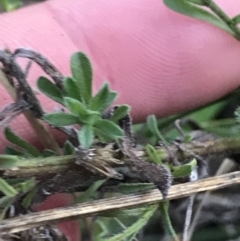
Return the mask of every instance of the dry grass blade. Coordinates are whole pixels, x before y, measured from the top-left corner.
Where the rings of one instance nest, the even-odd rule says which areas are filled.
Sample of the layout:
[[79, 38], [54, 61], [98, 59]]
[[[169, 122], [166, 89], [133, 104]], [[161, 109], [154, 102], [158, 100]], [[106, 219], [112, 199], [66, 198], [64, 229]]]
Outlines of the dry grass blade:
[[[120, 197], [116, 197], [98, 200], [92, 202], [88, 202], [68, 207], [62, 208], [36, 213], [34, 213], [0, 222], [0, 233], [4, 235], [20, 232], [32, 228], [65, 220], [74, 219], [100, 214], [106, 211], [110, 211], [131, 208], [142, 205], [153, 204], [162, 201], [163, 198], [158, 189], [155, 189], [147, 192], [128, 195], [124, 195]], [[188, 183], [176, 185], [172, 186], [166, 199], [170, 200], [189, 196], [199, 192], [210, 191], [226, 187], [231, 185], [240, 183], [240, 171], [232, 173]]]

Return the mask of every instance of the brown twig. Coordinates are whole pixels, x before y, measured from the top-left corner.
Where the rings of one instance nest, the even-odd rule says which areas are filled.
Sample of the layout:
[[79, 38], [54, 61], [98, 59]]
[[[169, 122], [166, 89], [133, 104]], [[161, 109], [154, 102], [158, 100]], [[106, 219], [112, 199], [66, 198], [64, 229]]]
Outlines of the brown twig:
[[[0, 62], [1, 62], [8, 66], [9, 71], [13, 72], [12, 74], [20, 83], [21, 88], [25, 91], [27, 91], [23, 93], [27, 94], [27, 103], [29, 104], [29, 108], [34, 107], [29, 111], [25, 111], [24, 114], [30, 124], [33, 128], [42, 143], [44, 147], [54, 150], [56, 153], [61, 154], [61, 150], [59, 146], [45, 125], [41, 120], [34, 117], [32, 113], [33, 109], [34, 109], [35, 116], [42, 116], [43, 112], [38, 101], [35, 96], [32, 90], [25, 79], [25, 74], [13, 59], [9, 53], [5, 51], [0, 51]], [[15, 101], [17, 101], [17, 92], [1, 69], [0, 70], [0, 82]]]

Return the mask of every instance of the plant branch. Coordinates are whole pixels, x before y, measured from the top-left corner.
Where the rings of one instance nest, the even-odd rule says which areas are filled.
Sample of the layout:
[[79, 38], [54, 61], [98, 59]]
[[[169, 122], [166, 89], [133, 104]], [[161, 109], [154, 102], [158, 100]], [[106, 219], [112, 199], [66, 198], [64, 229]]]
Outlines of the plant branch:
[[[43, 121], [34, 117], [31, 112], [32, 111], [24, 111], [24, 114], [26, 118], [30, 124], [33, 128], [43, 145], [45, 147], [53, 150], [57, 152], [55, 153], [61, 154], [61, 150], [59, 146], [53, 137], [50, 133]], [[0, 51], [0, 60], [5, 66], [5, 68], [7, 64], [9, 69], [10, 67], [14, 70], [15, 74], [14, 76], [19, 79], [20, 78], [21, 79], [20, 83], [24, 89], [28, 91], [28, 97], [31, 102], [33, 102], [34, 108], [35, 111], [41, 115], [42, 111], [37, 99], [35, 97], [30, 87], [25, 79], [25, 73], [23, 73], [20, 67], [12, 60], [11, 62], [11, 55], [9, 54], [5, 51]], [[1, 83], [10, 95], [16, 102], [17, 100], [17, 92], [15, 88], [11, 85], [5, 73], [0, 69], [0, 81]]]
[[223, 20], [234, 33], [237, 40], [240, 40], [240, 30], [237, 26], [227, 14], [213, 1], [211, 0], [202, 0], [203, 4], [209, 8], [213, 12], [222, 20]]
[[[85, 190], [96, 180], [108, 178], [114, 178], [115, 173], [119, 173], [123, 175], [125, 179], [132, 180], [136, 178], [136, 172], [135, 175], [128, 157], [119, 156], [113, 149], [111, 145], [104, 147], [99, 147], [93, 150], [93, 155], [89, 161], [81, 160], [76, 163], [77, 157], [76, 155], [62, 156], [43, 158], [36, 158], [26, 159], [24, 162], [20, 157], [14, 168], [2, 169], [0, 165], [1, 177], [6, 178], [35, 177], [40, 180], [44, 180], [50, 184], [52, 180], [48, 177], [58, 176], [58, 183], [55, 187], [47, 191], [52, 192], [63, 191], [67, 184], [62, 185], [62, 183], [70, 178], [68, 183], [74, 181], [76, 188], [79, 184]], [[234, 138], [220, 138], [204, 142], [183, 143], [178, 145], [172, 144], [167, 146], [167, 150], [165, 147], [156, 147], [165, 162], [170, 162], [172, 157], [177, 157], [180, 163], [189, 158], [195, 157], [195, 155], [202, 157], [212, 155], [235, 153], [240, 153], [240, 137], [236, 137]], [[132, 150], [136, 156], [143, 158], [147, 157], [147, 152], [143, 149], [141, 150], [134, 148]], [[75, 177], [73, 179], [73, 172]]]
[[240, 183], [240, 171], [201, 180], [195, 182], [191, 182], [183, 184], [175, 185], [170, 188], [168, 196], [164, 200], [158, 189], [140, 193], [125, 195], [88, 202], [83, 203], [63, 208], [59, 208], [42, 212], [29, 214], [0, 222], [0, 233], [3, 235], [7, 235], [47, 224], [52, 224], [61, 221], [86, 217], [86, 216], [103, 215], [105, 211], [111, 211], [132, 208], [142, 205], [147, 205], [157, 203], [163, 201], [181, 198], [205, 191], [211, 191], [223, 188], [231, 185]]
[[179, 239], [172, 225], [171, 220], [169, 214], [169, 202], [167, 201], [163, 201], [165, 202], [160, 203], [160, 208], [164, 224], [165, 229], [167, 234], [168, 235], [175, 241], [179, 241]]

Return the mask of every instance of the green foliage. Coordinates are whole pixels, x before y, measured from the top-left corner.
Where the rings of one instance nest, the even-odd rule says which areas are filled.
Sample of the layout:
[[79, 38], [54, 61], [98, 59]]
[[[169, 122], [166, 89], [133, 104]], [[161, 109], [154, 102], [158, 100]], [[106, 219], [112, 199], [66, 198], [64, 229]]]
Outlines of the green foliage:
[[165, 202], [161, 202], [159, 205], [161, 213], [163, 219], [164, 227], [166, 235], [171, 237], [173, 241], [179, 241], [179, 239], [174, 229], [173, 228], [169, 214], [169, 201], [163, 201]]
[[[189, 176], [194, 169], [195, 169], [197, 165], [197, 161], [198, 160], [194, 159], [188, 163], [177, 166], [172, 165], [168, 163], [166, 163], [166, 164], [170, 170], [173, 177], [175, 178], [179, 178], [187, 176]], [[164, 157], [161, 152], [154, 147], [149, 144], [147, 145], [146, 146], [146, 151], [150, 160], [151, 161], [157, 164], [162, 164], [162, 160]]]
[[5, 179], [0, 178], [0, 191], [6, 195], [8, 197], [13, 197], [17, 195], [18, 194], [17, 190], [16, 190], [4, 180]]
[[174, 165], [169, 166], [169, 167], [174, 178], [179, 178], [189, 176], [194, 169], [195, 169], [197, 165], [197, 161], [194, 157], [194, 159], [188, 163], [178, 166], [172, 166]]
[[102, 114], [106, 108], [113, 104], [113, 103], [117, 97], [117, 92], [113, 91], [110, 91], [108, 82], [103, 84], [103, 85], [97, 94], [91, 99], [90, 104], [90, 109], [97, 111]]
[[71, 142], [67, 140], [64, 144], [64, 153], [65, 155], [69, 155], [74, 154], [75, 150], [75, 149]]
[[83, 148], [88, 149], [92, 145], [94, 138], [93, 126], [89, 125], [84, 125], [81, 129], [78, 134], [78, 138]]
[[88, 105], [91, 99], [92, 95], [92, 69], [91, 64], [89, 60], [85, 54], [81, 52], [75, 52], [71, 57], [70, 63], [71, 67], [72, 75], [75, 81], [77, 86], [80, 93], [80, 101], [81, 101], [86, 105]]
[[166, 6], [173, 10], [174, 11], [197, 19], [206, 21], [226, 31], [232, 35], [234, 35], [233, 31], [229, 27], [225, 22], [213, 13], [210, 12], [205, 9], [198, 6], [199, 5], [203, 5], [204, 7], [204, 4], [200, 1], [194, 0], [196, 1], [190, 0], [163, 0]]
[[130, 107], [127, 105], [122, 105], [117, 108], [110, 120], [103, 119], [103, 115], [104, 111], [111, 106], [117, 97], [117, 93], [110, 90], [108, 82], [104, 84], [95, 96], [92, 96], [92, 69], [90, 61], [84, 53], [80, 52], [76, 52], [71, 56], [70, 65], [71, 65], [72, 77], [65, 77], [63, 85], [63, 90], [61, 90], [50, 81], [44, 77], [40, 77], [38, 81], [38, 86], [41, 92], [50, 98], [61, 104], [67, 108], [68, 112], [50, 113], [44, 115], [44, 120], [50, 124], [57, 127], [68, 126], [76, 124], [81, 127], [78, 136], [79, 141], [82, 147], [87, 149], [90, 148], [94, 141], [95, 135], [101, 142], [107, 142], [113, 139], [120, 139], [123, 135], [123, 131], [117, 124], [118, 120], [127, 115], [130, 111]]
[[143, 191], [147, 191], [153, 189], [155, 187], [154, 184], [150, 183], [121, 183], [123, 184], [119, 184], [116, 189], [116, 192], [123, 194], [129, 194], [138, 192]]
[[158, 125], [157, 120], [155, 116], [156, 115], [151, 115], [147, 117], [147, 126], [154, 136], [155, 136], [160, 140], [165, 143], [167, 143], [167, 142], [160, 132], [158, 128]]
[[126, 105], [122, 105], [118, 107], [110, 118], [110, 120], [116, 123], [121, 119], [125, 117], [130, 111], [131, 110], [130, 106]]
[[62, 112], [58, 113], [46, 114], [44, 116], [45, 121], [46, 121], [52, 125], [58, 127], [65, 126], [69, 126], [74, 124], [78, 124], [80, 122], [79, 117], [73, 114], [69, 113], [63, 113]]
[[8, 127], [6, 128], [4, 133], [7, 140], [16, 145], [20, 147], [24, 150], [28, 152], [31, 155], [36, 157], [41, 155], [41, 154], [34, 146], [27, 142], [16, 134]]
[[17, 9], [22, 6], [22, 4], [21, 0], [0, 0], [0, 3], [2, 7], [5, 10], [3, 11], [9, 12]]
[[113, 122], [109, 120], [107, 120], [101, 119], [103, 120], [99, 120], [95, 123], [95, 127], [105, 134], [109, 137], [113, 139], [117, 139], [122, 137], [123, 135], [123, 130], [117, 125]]
[[77, 100], [80, 100], [81, 95], [76, 82], [73, 78], [69, 77], [65, 77], [63, 84], [64, 85], [64, 89], [68, 97], [70, 97]]
[[88, 201], [92, 199], [96, 196], [96, 191], [103, 185], [106, 180], [99, 180], [93, 183], [91, 187], [87, 189], [84, 193], [78, 196], [75, 200], [76, 203], [80, 203]]
[[41, 76], [37, 81], [37, 85], [40, 91], [50, 98], [57, 102], [61, 104], [63, 104], [63, 94], [61, 90], [48, 79], [45, 77]]
[[145, 148], [147, 153], [150, 160], [151, 161], [157, 164], [162, 164], [162, 161], [163, 157], [159, 151], [152, 146], [153, 145], [147, 144]]
[[157, 205], [152, 205], [148, 207], [147, 207], [140, 216], [138, 220], [130, 226], [128, 227], [120, 233], [113, 236], [109, 238], [105, 238], [102, 240], [109, 241], [120, 241], [128, 239], [129, 241], [134, 239], [135, 237], [143, 227], [147, 224], [149, 220], [153, 215], [157, 209]]

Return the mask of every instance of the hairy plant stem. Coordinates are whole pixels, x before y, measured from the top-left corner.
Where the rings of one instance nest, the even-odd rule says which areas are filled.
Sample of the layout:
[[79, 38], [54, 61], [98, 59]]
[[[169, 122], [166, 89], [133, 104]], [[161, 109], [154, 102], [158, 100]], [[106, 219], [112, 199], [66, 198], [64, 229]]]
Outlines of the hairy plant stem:
[[[171, 161], [171, 158], [174, 156], [178, 158], [179, 162], [183, 162], [188, 158], [196, 157], [193, 155], [202, 156], [215, 155], [229, 153], [240, 153], [240, 137], [236, 137], [232, 138], [217, 138], [217, 139], [199, 143], [200, 142], [184, 143], [176, 145], [173, 144], [167, 145], [167, 149], [164, 147], [156, 147], [156, 150], [162, 155], [162, 160], [166, 162]], [[33, 158], [22, 161], [22, 158], [19, 158], [19, 162], [16, 164], [15, 168], [11, 168], [2, 170], [2, 177], [32, 177], [36, 174], [41, 177], [46, 175], [46, 169], [48, 173], [56, 174], [60, 171], [69, 170], [69, 166], [76, 162], [76, 155], [71, 156], [63, 156], [43, 158]], [[80, 164], [79, 167], [85, 170], [84, 165], [88, 165], [92, 167], [98, 167], [98, 169], [101, 169], [101, 165], [107, 165], [112, 168], [115, 168], [129, 166], [129, 161], [126, 157], [118, 159], [114, 150], [110, 147], [105, 148], [97, 148], [94, 153], [96, 155], [92, 157], [91, 162], [82, 161], [82, 168]], [[133, 152], [139, 157], [145, 158], [147, 155], [146, 151], [133, 148]], [[54, 162], [54, 165], [51, 164]], [[0, 157], [1, 160], [1, 154]]]
[[213, 12], [222, 20], [223, 20], [234, 33], [234, 37], [238, 40], [240, 40], [240, 30], [234, 22], [214, 1], [210, 0], [202, 0], [203, 4], [207, 7]]
[[159, 205], [163, 220], [165, 230], [166, 234], [170, 236], [174, 241], [179, 241], [179, 239], [172, 225], [171, 220], [169, 214], [169, 201], [164, 201]]

